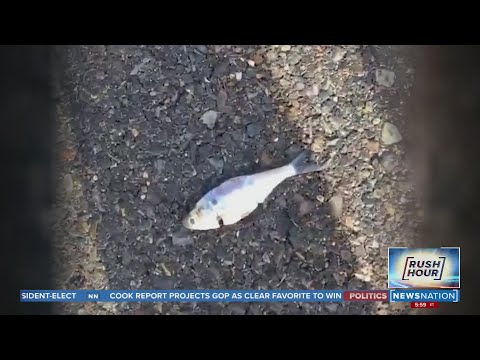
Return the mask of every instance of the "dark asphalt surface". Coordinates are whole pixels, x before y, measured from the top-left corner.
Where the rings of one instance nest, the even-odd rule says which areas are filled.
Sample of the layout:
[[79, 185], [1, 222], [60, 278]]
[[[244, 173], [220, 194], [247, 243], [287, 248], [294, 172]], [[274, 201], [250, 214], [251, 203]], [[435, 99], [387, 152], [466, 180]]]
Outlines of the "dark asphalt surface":
[[[377, 55], [369, 46], [336, 49], [332, 46], [289, 47], [231, 46], [77, 46], [59, 50], [60, 75], [58, 79], [59, 149], [59, 179], [62, 185], [57, 208], [57, 247], [61, 254], [58, 269], [58, 288], [163, 289], [377, 289], [386, 276], [383, 248], [405, 219], [401, 205], [409, 189], [392, 185], [401, 174], [402, 150], [394, 144], [382, 154], [381, 131], [385, 113], [395, 104], [376, 108], [377, 101], [383, 101], [373, 74], [383, 54]], [[180, 220], [205, 191], [230, 177], [282, 165], [292, 159], [300, 150], [315, 147], [314, 160], [320, 162], [335, 155], [335, 167], [325, 175], [311, 174], [288, 180], [276, 189], [264, 208], [260, 208], [245, 221], [219, 231], [189, 233], [180, 229]], [[370, 314], [378, 311], [377, 304], [364, 303], [334, 304], [293, 303], [251, 304], [125, 304], [70, 304], [58, 310], [67, 313], [161, 314]], [[332, 215], [330, 199], [342, 189], [343, 212], [339, 219]], [[215, 124], [209, 127], [200, 119], [208, 111], [216, 112]], [[347, 80], [335, 80], [344, 72]], [[319, 88], [311, 87], [318, 78]], [[277, 75], [285, 69], [287, 75]]]

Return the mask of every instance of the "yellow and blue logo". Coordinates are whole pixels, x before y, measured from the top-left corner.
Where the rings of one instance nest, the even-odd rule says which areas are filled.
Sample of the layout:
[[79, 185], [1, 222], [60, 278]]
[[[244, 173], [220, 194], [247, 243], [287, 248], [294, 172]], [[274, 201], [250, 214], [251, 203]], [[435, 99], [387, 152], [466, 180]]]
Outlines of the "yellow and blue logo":
[[456, 289], [460, 288], [460, 247], [443, 247], [441, 248], [388, 248], [388, 288], [395, 289]]

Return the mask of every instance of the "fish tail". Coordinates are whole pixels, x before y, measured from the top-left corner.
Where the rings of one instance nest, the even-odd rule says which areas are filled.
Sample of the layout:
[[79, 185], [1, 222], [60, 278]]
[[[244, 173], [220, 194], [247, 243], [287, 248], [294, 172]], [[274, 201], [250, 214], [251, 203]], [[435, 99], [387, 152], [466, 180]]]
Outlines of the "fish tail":
[[312, 163], [309, 163], [309, 157], [310, 153], [308, 150], [304, 150], [293, 160], [290, 162], [290, 166], [292, 167], [294, 171], [294, 175], [298, 175], [303, 174], [314, 172], [322, 170], [324, 166]]

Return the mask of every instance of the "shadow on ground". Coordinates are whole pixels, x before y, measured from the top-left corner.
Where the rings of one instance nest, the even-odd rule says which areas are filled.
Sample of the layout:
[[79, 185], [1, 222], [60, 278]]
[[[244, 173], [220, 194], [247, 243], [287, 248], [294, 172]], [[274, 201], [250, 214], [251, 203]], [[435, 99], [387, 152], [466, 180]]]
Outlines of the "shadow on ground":
[[[319, 128], [322, 112], [314, 120], [294, 116], [301, 108], [283, 87], [265, 51], [258, 47], [112, 46], [86, 46], [63, 49], [61, 55], [65, 70], [60, 97], [63, 114], [59, 120], [68, 122], [71, 146], [66, 185], [72, 194], [81, 189], [76, 201], [82, 205], [64, 216], [72, 218], [60, 242], [84, 242], [76, 247], [64, 246], [64, 268], [71, 258], [80, 258], [74, 269], [65, 270], [63, 286], [67, 288], [84, 288], [95, 284], [115, 289], [367, 289], [369, 285], [355, 277], [355, 255], [351, 253], [347, 238], [356, 232], [338, 228], [338, 221], [331, 215], [329, 200], [337, 190], [328, 186], [324, 174], [311, 174], [287, 180], [275, 190], [265, 206], [244, 221], [226, 229], [184, 235], [179, 232], [179, 221], [204, 192], [227, 178], [282, 165], [289, 161], [303, 148], [313, 148], [314, 137], [321, 134], [326, 142], [313, 152], [318, 163], [330, 156], [329, 136]], [[192, 304], [145, 304], [128, 303], [111, 306], [112, 313], [161, 314], [364, 314], [374, 311], [369, 303], [316, 304], [276, 303], [227, 304], [200, 303]], [[211, 129], [200, 119], [208, 111], [215, 111], [217, 118]], [[88, 280], [96, 270], [105, 274], [98, 282]]]

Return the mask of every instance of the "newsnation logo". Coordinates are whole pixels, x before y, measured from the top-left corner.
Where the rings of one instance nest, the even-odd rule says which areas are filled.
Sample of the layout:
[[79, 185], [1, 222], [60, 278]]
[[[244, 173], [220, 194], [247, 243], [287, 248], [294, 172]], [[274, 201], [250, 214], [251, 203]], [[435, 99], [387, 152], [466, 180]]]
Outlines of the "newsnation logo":
[[456, 289], [460, 288], [460, 248], [456, 247], [434, 248], [397, 248], [388, 248], [388, 288], [393, 289]]

